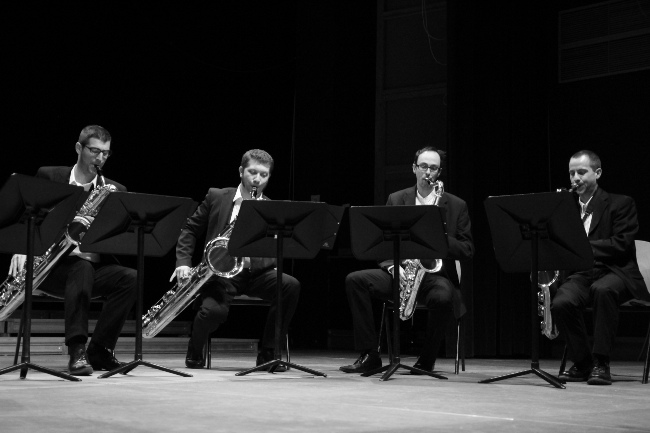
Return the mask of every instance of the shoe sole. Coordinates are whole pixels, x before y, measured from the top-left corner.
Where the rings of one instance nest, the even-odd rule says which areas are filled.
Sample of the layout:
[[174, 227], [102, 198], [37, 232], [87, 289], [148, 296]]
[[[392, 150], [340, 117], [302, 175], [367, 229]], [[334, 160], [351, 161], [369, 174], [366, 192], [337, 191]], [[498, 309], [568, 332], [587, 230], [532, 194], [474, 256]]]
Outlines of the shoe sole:
[[558, 376], [558, 379], [567, 382], [583, 382], [588, 380], [588, 378], [587, 377], [581, 378], [575, 378], [564, 376]]
[[85, 367], [73, 371], [69, 371], [69, 374], [75, 376], [88, 376], [92, 375], [93, 371], [94, 370], [90, 367]]
[[591, 378], [587, 380], [587, 383], [590, 385], [610, 385], [612, 384], [611, 380], [609, 380], [601, 378]]

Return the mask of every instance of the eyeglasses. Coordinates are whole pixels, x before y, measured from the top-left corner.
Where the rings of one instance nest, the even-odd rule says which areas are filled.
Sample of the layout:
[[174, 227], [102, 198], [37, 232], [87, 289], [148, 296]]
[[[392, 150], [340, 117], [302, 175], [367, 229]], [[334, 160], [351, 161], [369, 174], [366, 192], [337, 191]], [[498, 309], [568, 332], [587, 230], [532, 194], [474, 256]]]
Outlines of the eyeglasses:
[[440, 170], [440, 166], [434, 166], [436, 165], [430, 166], [425, 163], [421, 163], [423, 164], [416, 165], [414, 164], [420, 171], [425, 172], [428, 170], [429, 170], [433, 173], [435, 173], [439, 171]]
[[94, 147], [91, 147], [87, 145], [82, 145], [91, 152], [94, 156], [98, 156], [100, 153], [104, 155], [103, 156], [107, 158], [111, 156], [112, 154], [112, 150], [102, 150], [98, 148]]

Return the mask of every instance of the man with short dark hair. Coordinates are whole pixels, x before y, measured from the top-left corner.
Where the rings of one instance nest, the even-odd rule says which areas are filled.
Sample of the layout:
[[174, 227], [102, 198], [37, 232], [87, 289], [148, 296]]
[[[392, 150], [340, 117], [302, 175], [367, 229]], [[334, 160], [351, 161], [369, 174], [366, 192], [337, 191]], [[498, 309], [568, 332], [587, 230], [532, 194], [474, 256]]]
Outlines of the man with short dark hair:
[[[254, 149], [246, 152], [243, 156], [239, 168], [240, 184], [235, 188], [210, 188], [204, 200], [183, 227], [176, 248], [176, 268], [172, 277], [181, 280], [187, 278], [191, 272], [192, 259], [198, 240], [204, 238], [208, 242], [217, 237], [236, 219], [243, 200], [256, 199], [267, 199], [264, 193], [269, 181], [274, 164], [272, 157], [266, 151]], [[226, 321], [233, 298], [238, 295], [243, 294], [273, 301], [276, 296], [277, 273], [275, 268], [276, 260], [269, 258], [244, 257], [243, 270], [230, 278], [220, 277], [215, 275], [201, 287], [186, 358], [186, 367], [191, 368], [203, 368], [205, 364], [203, 353], [204, 347], [210, 334]], [[282, 320], [281, 339], [285, 337], [297, 304], [301, 285], [293, 276], [282, 273]], [[275, 339], [275, 301], [269, 311], [259, 353], [256, 362], [260, 365], [276, 359], [274, 351]], [[274, 372], [286, 371], [285, 367], [279, 366]]]
[[[574, 364], [570, 369], [561, 373], [559, 378], [569, 381], [586, 381], [591, 385], [608, 385], [612, 383], [609, 364], [611, 351], [613, 347], [619, 320], [618, 306], [633, 298], [650, 301], [650, 296], [638, 267], [636, 256], [635, 237], [639, 227], [635, 202], [631, 197], [607, 193], [597, 185], [602, 173], [601, 160], [593, 151], [583, 150], [573, 155], [569, 162], [569, 172], [571, 184], [576, 187], [583, 225], [591, 245], [594, 257], [594, 264], [592, 270], [572, 273], [560, 286], [552, 302], [552, 314], [560, 335], [566, 339]], [[589, 346], [583, 312], [587, 306], [593, 306], [594, 340], [593, 346]]]
[[[90, 375], [95, 370], [111, 370], [123, 365], [114, 357], [114, 348], [128, 314], [135, 300], [136, 292], [136, 271], [119, 265], [114, 258], [92, 253], [82, 253], [77, 246], [68, 256], [59, 261], [40, 288], [44, 292], [64, 298], [65, 340], [70, 357], [68, 365], [70, 375]], [[71, 184], [81, 187], [88, 191], [99, 186], [97, 167], [102, 168], [111, 154], [111, 137], [108, 131], [99, 125], [92, 125], [84, 127], [75, 146], [77, 161], [73, 167], [40, 167], [35, 176], [57, 182]], [[85, 346], [88, 339], [88, 319], [91, 298], [101, 296], [106, 298], [87, 351]], [[26, 256], [22, 255], [13, 255], [9, 272], [14, 277], [24, 268]], [[106, 184], [112, 184], [120, 191], [127, 191], [124, 186], [109, 179], [105, 179]]]
[[[424, 344], [419, 357], [414, 367], [429, 372], [433, 371], [437, 355], [448, 323], [452, 314], [458, 318], [465, 312], [459, 295], [459, 279], [454, 261], [469, 259], [473, 256], [474, 250], [471, 232], [471, 225], [466, 203], [459, 198], [445, 191], [440, 198], [435, 198], [434, 185], [440, 175], [445, 152], [432, 147], [426, 147], [415, 152], [412, 171], [416, 179], [416, 185], [389, 195], [387, 206], [412, 205], [432, 205], [438, 201], [437, 205], [445, 209], [446, 220], [445, 226], [449, 243], [448, 256], [444, 259], [442, 268], [436, 273], [425, 273], [418, 291], [417, 299], [425, 304], [429, 310]], [[372, 269], [353, 272], [346, 277], [345, 285], [353, 319], [355, 348], [361, 354], [354, 364], [340, 367], [341, 371], [348, 373], [364, 373], [381, 367], [381, 359], [377, 351], [378, 339], [373, 316], [371, 299], [393, 300], [392, 279], [395, 274], [393, 260], [385, 260], [379, 264], [381, 269]], [[398, 266], [401, 275], [403, 271], [402, 266]]]

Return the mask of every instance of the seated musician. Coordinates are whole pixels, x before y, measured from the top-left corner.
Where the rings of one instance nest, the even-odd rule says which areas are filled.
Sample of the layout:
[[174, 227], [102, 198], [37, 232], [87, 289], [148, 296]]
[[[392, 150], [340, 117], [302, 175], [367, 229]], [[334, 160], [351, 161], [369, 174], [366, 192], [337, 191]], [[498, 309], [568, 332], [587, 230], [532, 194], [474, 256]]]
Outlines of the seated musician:
[[[122, 365], [114, 356], [114, 349], [128, 314], [136, 299], [136, 270], [117, 265], [115, 258], [92, 253], [82, 253], [77, 246], [71, 253], [56, 264], [51, 273], [39, 289], [45, 292], [64, 299], [65, 329], [65, 342], [70, 356], [68, 366], [70, 375], [90, 375], [95, 370], [112, 370]], [[35, 176], [56, 182], [72, 184], [83, 188], [87, 191], [98, 186], [98, 177], [96, 166], [103, 167], [111, 153], [111, 136], [107, 130], [97, 124], [84, 127], [75, 146], [77, 161], [73, 167], [40, 167]], [[85, 346], [88, 339], [88, 318], [91, 297], [102, 296], [106, 298], [87, 350]], [[9, 272], [14, 277], [24, 268], [26, 255], [13, 255]], [[127, 191], [124, 186], [112, 180], [105, 179], [106, 184], [112, 184], [120, 191]]]
[[[210, 188], [204, 200], [185, 224], [178, 239], [176, 250], [176, 268], [172, 278], [184, 279], [189, 276], [194, 252], [200, 239], [211, 240], [219, 236], [229, 224], [237, 217], [242, 201], [252, 199], [256, 188], [256, 199], [268, 199], [263, 193], [267, 186], [273, 169], [274, 162], [271, 156], [263, 150], [255, 149], [248, 151], [243, 155], [239, 169], [240, 183], [237, 187], [220, 188]], [[243, 270], [230, 279], [214, 275], [200, 290], [200, 294], [196, 304], [197, 312], [193, 321], [186, 359], [186, 366], [190, 368], [203, 368], [205, 364], [203, 353], [204, 347], [210, 334], [226, 321], [233, 298], [238, 295], [243, 294], [273, 301], [276, 295], [277, 273], [275, 267], [275, 259], [266, 258], [246, 257]], [[281, 338], [285, 338], [299, 298], [300, 284], [293, 276], [282, 274], [282, 334]], [[256, 362], [260, 365], [276, 359], [274, 351], [275, 341], [275, 303], [269, 310], [259, 353]], [[286, 371], [284, 367], [279, 366], [274, 372]]]
[[[638, 267], [636, 259], [635, 236], [639, 228], [635, 203], [630, 197], [608, 193], [598, 186], [598, 179], [602, 176], [601, 160], [593, 151], [583, 150], [573, 155], [569, 162], [570, 181], [576, 187], [584, 227], [591, 245], [594, 257], [594, 264], [592, 270], [572, 273], [561, 285], [552, 301], [552, 315], [560, 335], [566, 339], [574, 366], [560, 374], [560, 378], [569, 381], [586, 381], [591, 385], [611, 385], [609, 361], [617, 330], [619, 317], [619, 305], [633, 298], [650, 300], [650, 296]], [[594, 342], [591, 347], [588, 342], [583, 312], [587, 306], [593, 306]]]
[[[424, 345], [414, 367], [430, 372], [434, 370], [437, 355], [452, 314], [459, 318], [463, 313], [461, 303], [456, 294], [456, 288], [460, 285], [454, 260], [470, 259], [474, 252], [470, 220], [466, 203], [461, 199], [444, 191], [437, 205], [446, 209], [446, 227], [449, 244], [448, 256], [443, 260], [443, 268], [437, 273], [425, 273], [417, 294], [417, 300], [425, 304], [428, 309], [428, 315]], [[377, 351], [378, 341], [373, 315], [371, 298], [386, 300], [393, 300], [392, 280], [394, 273], [394, 264], [392, 260], [387, 260], [380, 263], [381, 269], [372, 269], [353, 272], [346, 277], [345, 286], [353, 320], [355, 348], [361, 354], [353, 364], [340, 367], [341, 371], [348, 373], [363, 373], [382, 367], [382, 361]], [[436, 199], [431, 182], [435, 182], [441, 174], [445, 152], [431, 147], [426, 147], [416, 152], [412, 168], [416, 181], [416, 185], [391, 194], [386, 205], [427, 205], [434, 204]], [[400, 273], [404, 270], [399, 265]]]

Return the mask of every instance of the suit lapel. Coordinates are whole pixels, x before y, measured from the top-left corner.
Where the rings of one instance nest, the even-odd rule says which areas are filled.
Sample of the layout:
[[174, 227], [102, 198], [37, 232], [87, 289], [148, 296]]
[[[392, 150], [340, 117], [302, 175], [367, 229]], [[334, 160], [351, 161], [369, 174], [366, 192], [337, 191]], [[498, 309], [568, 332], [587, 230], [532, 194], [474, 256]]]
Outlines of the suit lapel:
[[228, 225], [232, 212], [234, 206], [233, 201], [236, 191], [236, 187], [235, 189], [230, 189], [225, 192], [221, 201], [220, 206], [219, 213], [221, 221], [219, 223], [218, 227], [224, 228]]
[[52, 180], [57, 182], [69, 184], [70, 182], [70, 177], [72, 169], [72, 167], [60, 167], [62, 168], [58, 169], [53, 173], [54, 175]]
[[598, 188], [595, 193], [588, 207], [591, 207], [592, 215], [592, 220], [589, 229], [589, 235], [593, 232], [600, 222], [605, 211], [609, 204], [609, 199], [608, 194], [600, 188]]
[[414, 188], [407, 190], [403, 197], [403, 205], [416, 205], [416, 196], [417, 186], [414, 187]]

